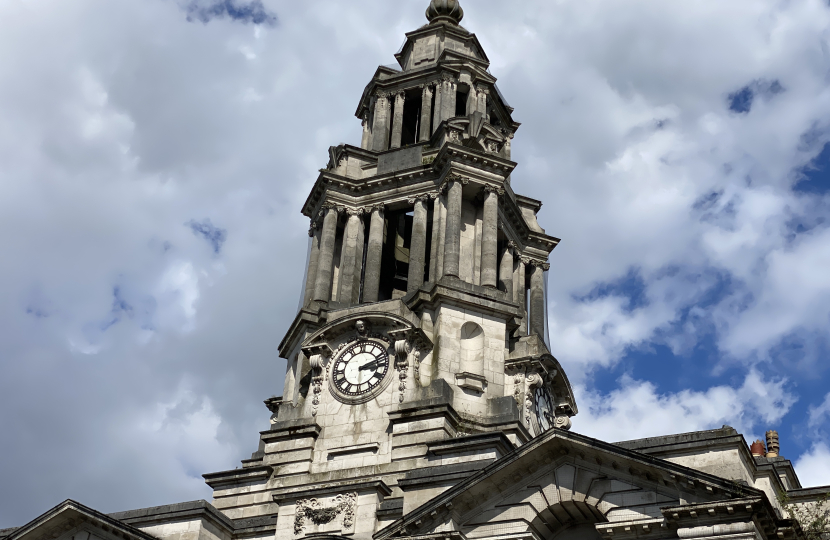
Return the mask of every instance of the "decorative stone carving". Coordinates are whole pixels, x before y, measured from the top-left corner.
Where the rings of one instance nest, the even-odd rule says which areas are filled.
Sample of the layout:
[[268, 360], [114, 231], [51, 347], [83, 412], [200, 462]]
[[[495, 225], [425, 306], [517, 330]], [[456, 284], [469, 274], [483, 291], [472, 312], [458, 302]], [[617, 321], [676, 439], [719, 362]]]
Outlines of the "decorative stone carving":
[[496, 186], [488, 185], [486, 185], [482, 188], [484, 193], [496, 193], [500, 196], [504, 196], [505, 192], [504, 188]]
[[531, 427], [531, 421], [533, 408], [534, 394], [535, 389], [543, 384], [544, 380], [539, 373], [534, 372], [527, 375], [527, 388], [525, 396], [525, 422], [527, 427]]
[[362, 320], [358, 320], [355, 324], [355, 328], [358, 335], [362, 337], [366, 337], [368, 333], [368, 327], [366, 323]]
[[325, 525], [335, 520], [339, 515], [343, 515], [342, 529], [345, 533], [353, 530], [356, 510], [357, 493], [336, 495], [333, 505], [323, 506], [317, 498], [303, 499], [297, 502], [294, 524], [294, 532], [295, 536], [303, 535], [307, 519], [316, 525]]
[[310, 357], [310, 366], [312, 370], [312, 416], [316, 417], [318, 410], [324, 379], [325, 370], [323, 369], [325, 361], [325, 358], [320, 354], [315, 354]]
[[554, 427], [560, 429], [566, 430], [570, 430], [572, 426], [571, 418], [565, 415], [561, 415], [556, 417], [554, 423]]
[[404, 397], [404, 393], [406, 389], [406, 382], [409, 365], [409, 355], [412, 349], [411, 346], [407, 340], [399, 340], [395, 342], [395, 364], [396, 368], [399, 373], [399, 388], [400, 394], [399, 401], [403, 403]]

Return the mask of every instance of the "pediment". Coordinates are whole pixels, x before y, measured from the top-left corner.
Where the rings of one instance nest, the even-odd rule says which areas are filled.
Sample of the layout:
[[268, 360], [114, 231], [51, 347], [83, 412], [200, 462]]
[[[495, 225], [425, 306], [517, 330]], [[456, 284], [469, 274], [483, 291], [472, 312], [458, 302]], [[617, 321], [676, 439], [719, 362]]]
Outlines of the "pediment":
[[6, 540], [156, 540], [156, 538], [138, 529], [103, 514], [74, 501], [67, 500], [12, 533]]
[[747, 496], [763, 497], [762, 492], [710, 475], [578, 434], [554, 429], [526, 444], [413, 511], [375, 535], [375, 539], [428, 535], [438, 531], [456, 531], [469, 538], [509, 534], [525, 535], [536, 538], [552, 538], [564, 530], [580, 526], [635, 522], [646, 525], [646, 530], [674, 534], [661, 524], [665, 521], [661, 509], [686, 504], [704, 504], [731, 500]]
[[[335, 344], [350, 336], [358, 337], [363, 331], [366, 335], [379, 337], [391, 343], [397, 340], [404, 340], [417, 343], [420, 349], [429, 349], [433, 346], [430, 338], [420, 329], [415, 316], [406, 317], [412, 313], [405, 313], [401, 315], [379, 311], [360, 311], [336, 319], [331, 321], [307, 337], [301, 347], [305, 354], [309, 356], [316, 354], [328, 356], [333, 353]], [[362, 329], [358, 328], [362, 324]]]

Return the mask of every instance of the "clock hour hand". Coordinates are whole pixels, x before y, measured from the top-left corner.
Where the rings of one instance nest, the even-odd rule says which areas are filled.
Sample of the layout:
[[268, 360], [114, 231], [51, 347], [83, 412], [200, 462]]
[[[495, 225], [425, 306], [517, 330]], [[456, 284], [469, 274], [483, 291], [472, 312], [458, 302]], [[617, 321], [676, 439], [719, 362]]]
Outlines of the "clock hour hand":
[[367, 370], [371, 369], [372, 370], [376, 370], [378, 366], [377, 364], [377, 360], [373, 360], [366, 364], [365, 364], [359, 368], [359, 371]]

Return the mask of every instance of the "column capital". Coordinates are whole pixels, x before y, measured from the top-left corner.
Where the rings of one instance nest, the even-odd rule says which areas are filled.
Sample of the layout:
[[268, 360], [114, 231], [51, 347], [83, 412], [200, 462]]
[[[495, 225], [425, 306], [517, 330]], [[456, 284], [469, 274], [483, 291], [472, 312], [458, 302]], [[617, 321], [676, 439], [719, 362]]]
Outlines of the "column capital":
[[[548, 271], [550, 268], [550, 264], [546, 262], [541, 261], [534, 259], [530, 259], [528, 258], [526, 263], [533, 267], [540, 268], [544, 271]], [[524, 263], [524, 257], [523, 260]]]
[[514, 241], [510, 240], [507, 243], [507, 247], [516, 251], [518, 248], [517, 244]]
[[350, 208], [346, 210], [347, 214], [350, 216], [361, 216], [365, 213], [365, 209], [362, 207], [358, 207], [360, 208]]
[[500, 196], [504, 196], [505, 192], [504, 188], [497, 186], [490, 185], [486, 185], [482, 188], [484, 193], [495, 193], [499, 195]]
[[437, 192], [432, 192], [427, 195], [429, 199], [434, 201], [440, 198], [441, 195], [441, 191], [435, 191]]
[[395, 92], [395, 98], [405, 102], [406, 99], [406, 91], [404, 90], [400, 90]]
[[475, 87], [477, 93], [482, 93], [488, 95], [489, 95], [489, 88], [486, 86], [482, 84], [476, 84]]
[[375, 204], [377, 205], [372, 205], [369, 209], [370, 212], [377, 212], [381, 214], [385, 212], [385, 205], [383, 204]]
[[431, 198], [430, 194], [424, 194], [408, 199], [408, 204], [412, 204], [413, 205], [420, 201], [421, 202], [427, 202]]

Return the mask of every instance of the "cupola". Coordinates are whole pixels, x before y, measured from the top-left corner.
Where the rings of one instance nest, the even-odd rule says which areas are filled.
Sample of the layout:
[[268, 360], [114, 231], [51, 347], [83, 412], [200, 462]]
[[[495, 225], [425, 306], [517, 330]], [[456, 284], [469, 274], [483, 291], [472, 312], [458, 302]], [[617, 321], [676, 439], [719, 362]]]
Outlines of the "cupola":
[[426, 16], [431, 24], [442, 22], [448, 22], [458, 25], [462, 19], [464, 14], [462, 9], [458, 0], [432, 0], [426, 12]]

